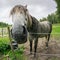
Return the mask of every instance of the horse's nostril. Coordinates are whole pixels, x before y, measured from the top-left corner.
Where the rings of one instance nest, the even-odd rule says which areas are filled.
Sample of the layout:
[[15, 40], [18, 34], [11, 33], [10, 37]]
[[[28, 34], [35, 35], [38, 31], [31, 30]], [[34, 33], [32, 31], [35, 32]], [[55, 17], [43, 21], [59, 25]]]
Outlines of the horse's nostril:
[[27, 27], [23, 26], [23, 34], [26, 34], [27, 32], [26, 28]]
[[25, 27], [23, 25], [23, 34], [25, 34]]

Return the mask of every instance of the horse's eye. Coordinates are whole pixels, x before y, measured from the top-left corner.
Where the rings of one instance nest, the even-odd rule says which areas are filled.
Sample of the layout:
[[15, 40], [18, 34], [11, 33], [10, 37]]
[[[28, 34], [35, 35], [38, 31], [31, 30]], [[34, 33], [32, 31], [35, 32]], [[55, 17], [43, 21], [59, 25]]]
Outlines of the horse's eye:
[[26, 10], [27, 12], [27, 9]]
[[27, 18], [24, 19], [27, 21]]
[[20, 7], [19, 8], [20, 10]]
[[22, 10], [20, 13], [22, 14]]

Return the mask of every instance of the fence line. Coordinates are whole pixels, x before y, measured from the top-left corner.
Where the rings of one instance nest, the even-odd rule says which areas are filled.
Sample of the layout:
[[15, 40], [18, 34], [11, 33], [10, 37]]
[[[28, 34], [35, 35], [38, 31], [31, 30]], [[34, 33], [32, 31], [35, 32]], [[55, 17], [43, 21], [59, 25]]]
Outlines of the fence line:
[[[55, 54], [57, 53], [53, 54], [49, 54], [48, 52], [46, 53], [37, 53], [36, 51], [36, 54], [39, 54], [41, 56], [53, 57], [60, 57], [60, 54]], [[28, 53], [31, 51], [24, 51]], [[34, 55], [34, 52], [31, 53]]]
[[[48, 33], [28, 33], [31, 34], [50, 34]], [[57, 35], [55, 34], [60, 34], [60, 33], [50, 33], [54, 35], [54, 34]]]
[[53, 26], [53, 28], [58, 27], [60, 27], [60, 26]]
[[[8, 33], [7, 28], [0, 28], [0, 37], [8, 36]], [[48, 33], [28, 33], [31, 34], [50, 34]], [[52, 35], [56, 35], [60, 34], [60, 33], [51, 33]], [[56, 26], [59, 27], [60, 27], [60, 26]]]

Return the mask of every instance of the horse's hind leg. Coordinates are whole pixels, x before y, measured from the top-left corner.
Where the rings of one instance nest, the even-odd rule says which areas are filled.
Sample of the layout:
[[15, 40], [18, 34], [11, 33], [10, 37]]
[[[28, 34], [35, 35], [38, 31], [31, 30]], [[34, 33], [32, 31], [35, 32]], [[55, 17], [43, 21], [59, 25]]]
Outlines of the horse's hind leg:
[[50, 38], [50, 34], [48, 34], [47, 38], [46, 47], [48, 47], [48, 43]]
[[38, 38], [36, 38], [36, 40], [34, 42], [35, 46], [34, 44], [34, 58], [36, 56], [37, 46], [38, 42]]

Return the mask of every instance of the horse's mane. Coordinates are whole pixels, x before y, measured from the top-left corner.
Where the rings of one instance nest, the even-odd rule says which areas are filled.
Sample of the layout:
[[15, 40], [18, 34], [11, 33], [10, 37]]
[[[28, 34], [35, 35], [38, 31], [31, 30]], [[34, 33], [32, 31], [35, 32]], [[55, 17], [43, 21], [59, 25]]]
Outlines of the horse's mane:
[[30, 31], [37, 32], [37, 29], [39, 22], [36, 18], [30, 15], [32, 20], [32, 25], [31, 26], [28, 30]]
[[14, 12], [15, 14], [16, 8], [18, 12], [19, 11], [21, 7], [23, 10], [26, 10], [24, 6], [20, 5], [17, 5], [13, 7], [10, 13], [11, 16]]

